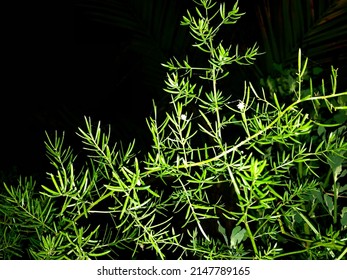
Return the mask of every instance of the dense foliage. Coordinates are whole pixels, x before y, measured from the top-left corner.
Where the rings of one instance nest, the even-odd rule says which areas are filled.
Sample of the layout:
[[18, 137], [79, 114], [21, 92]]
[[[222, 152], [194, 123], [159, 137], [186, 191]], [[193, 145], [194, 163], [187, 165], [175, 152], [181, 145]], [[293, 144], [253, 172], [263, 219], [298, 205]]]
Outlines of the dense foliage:
[[152, 136], [152, 147], [146, 155], [136, 152], [135, 141], [124, 147], [121, 143], [113, 144], [111, 140], [111, 128], [105, 131], [99, 122], [94, 123], [90, 118], [85, 117], [85, 127], [78, 130], [85, 151], [77, 155], [64, 141], [64, 134], [47, 135], [46, 150], [52, 169], [43, 185], [36, 184], [33, 178], [20, 178], [17, 184], [3, 183], [0, 194], [0, 257], [6, 259], [26, 258], [35, 259], [138, 259], [143, 257], [165, 259], [345, 259], [347, 254], [347, 185], [343, 183], [347, 162], [346, 126], [347, 92], [337, 92], [337, 69], [332, 68], [329, 86], [323, 81], [315, 85], [310, 76], [312, 70], [299, 49], [297, 67], [284, 78], [287, 87], [281, 82], [275, 84], [271, 78], [266, 82], [270, 87], [258, 92], [249, 80], [244, 83], [243, 99], [235, 99], [233, 94], [226, 94], [220, 86], [222, 80], [229, 79], [228, 65], [251, 65], [259, 54], [257, 44], [241, 52], [237, 46], [225, 45], [218, 35], [221, 29], [237, 22], [242, 15], [237, 3], [228, 11], [222, 3], [209, 0], [195, 0], [196, 9], [187, 13], [180, 23], [188, 27], [194, 42], [193, 47], [200, 51], [206, 62], [202, 65], [191, 65], [188, 55], [183, 61], [174, 58], [163, 64], [167, 71], [165, 90], [171, 98], [168, 111], [160, 112], [153, 103], [154, 113], [146, 120]]

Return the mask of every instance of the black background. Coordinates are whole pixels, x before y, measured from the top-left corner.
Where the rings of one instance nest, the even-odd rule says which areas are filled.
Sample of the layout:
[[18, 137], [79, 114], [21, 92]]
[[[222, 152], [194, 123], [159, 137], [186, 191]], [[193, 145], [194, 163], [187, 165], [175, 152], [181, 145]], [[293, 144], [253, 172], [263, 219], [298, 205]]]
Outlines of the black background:
[[[121, 140], [127, 143], [136, 137], [138, 150], [150, 144], [150, 137], [145, 120], [152, 112], [152, 101], [165, 102], [164, 93], [158, 90], [158, 85], [154, 88], [149, 87], [141, 76], [144, 66], [136, 53], [126, 52], [127, 56], [123, 55], [133, 35], [129, 31], [102, 23], [96, 22], [77, 5], [69, 7], [71, 13], [55, 14], [52, 7], [47, 12], [28, 6], [21, 9], [19, 17], [15, 6], [7, 18], [15, 22], [5, 35], [3, 57], [2, 92], [0, 116], [1, 125], [0, 160], [0, 169], [3, 177], [22, 175], [44, 174], [50, 166], [45, 155], [45, 132], [52, 136], [56, 130], [60, 136], [64, 131], [67, 144], [74, 146], [78, 153], [80, 140], [76, 135], [77, 127], [84, 127], [84, 116], [91, 117], [94, 122], [100, 121], [105, 128], [111, 123], [112, 129], [112, 137], [116, 142]], [[177, 3], [180, 18], [193, 1], [184, 1], [166, 0]], [[58, 17], [67, 23], [64, 38], [59, 37], [58, 33], [61, 28], [55, 21]], [[165, 52], [164, 62], [175, 54]], [[178, 20], [174, 25], [180, 28]], [[244, 26], [248, 19], [243, 18]], [[163, 71], [162, 67], [157, 65]]]

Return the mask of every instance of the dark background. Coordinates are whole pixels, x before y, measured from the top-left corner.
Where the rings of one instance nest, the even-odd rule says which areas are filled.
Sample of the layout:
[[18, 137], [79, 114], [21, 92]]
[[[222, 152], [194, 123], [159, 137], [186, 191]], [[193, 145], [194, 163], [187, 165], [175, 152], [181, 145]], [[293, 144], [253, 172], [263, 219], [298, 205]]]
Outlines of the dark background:
[[[3, 179], [12, 175], [28, 175], [43, 174], [49, 165], [45, 155], [45, 131], [52, 135], [56, 129], [61, 136], [64, 130], [67, 143], [73, 145], [77, 151], [80, 149], [79, 140], [75, 133], [78, 127], [84, 127], [84, 116], [90, 117], [96, 122], [100, 120], [105, 129], [109, 123], [112, 128], [112, 138], [117, 141], [129, 142], [136, 137], [138, 149], [146, 149], [150, 143], [150, 136], [144, 119], [152, 113], [152, 99], [163, 109], [168, 100], [166, 94], [162, 90], [165, 73], [160, 64], [173, 56], [179, 57], [187, 53], [198, 60], [193, 51], [189, 48], [190, 38], [185, 28], [179, 26], [179, 22], [186, 9], [192, 5], [192, 1], [164, 0], [142, 0], [148, 4], [129, 6], [137, 1], [112, 1], [74, 0], [71, 9], [72, 21], [67, 31], [71, 36], [67, 43], [62, 44], [38, 43], [30, 28], [20, 29], [22, 33], [11, 34], [7, 51], [3, 53], [4, 68], [0, 118], [1, 122], [0, 168]], [[257, 1], [240, 1], [240, 11], [247, 13], [237, 24], [223, 31], [224, 40], [239, 43], [241, 51], [259, 41], [260, 50], [264, 51], [265, 47], [261, 42], [261, 25], [257, 19]], [[226, 87], [233, 91], [235, 96], [242, 93], [243, 79], [257, 81], [257, 67], [261, 68], [265, 58], [247, 73], [235, 66], [235, 71]], [[143, 30], [137, 31], [127, 19], [129, 9], [136, 20], [137, 26], [143, 26]], [[315, 61], [324, 65], [318, 56]], [[113, 2], [117, 2], [121, 6], [113, 7]], [[335, 58], [335, 63], [344, 61]], [[333, 62], [333, 58], [328, 58], [328, 62]], [[39, 22], [40, 27], [45, 23]], [[345, 51], [345, 44], [341, 49]], [[24, 18], [30, 21], [31, 17]]]
[[[72, 145], [78, 152], [80, 140], [75, 133], [78, 127], [84, 127], [84, 116], [91, 117], [94, 122], [100, 121], [105, 129], [112, 124], [112, 137], [114, 141], [122, 141], [126, 143], [136, 138], [138, 151], [150, 144], [150, 136], [145, 120], [152, 112], [152, 99], [160, 105], [166, 103], [165, 94], [162, 90], [165, 73], [160, 63], [165, 62], [174, 55], [182, 55], [189, 42], [189, 37], [185, 30], [181, 35], [181, 39], [168, 47], [159, 46], [147, 57], [143, 57], [144, 50], [137, 51], [135, 46], [138, 34], [112, 23], [100, 22], [84, 7], [91, 1], [74, 1], [71, 28], [71, 41], [67, 44], [40, 43], [35, 40], [42, 39], [35, 28], [43, 24], [38, 22], [32, 23], [26, 28], [24, 22], [37, 20], [28, 16], [22, 17], [24, 26], [19, 27], [16, 35], [11, 34], [7, 51], [9, 56], [4, 54], [3, 58], [6, 62], [6, 70], [3, 76], [3, 85], [0, 117], [1, 123], [0, 168], [2, 176], [33, 175], [41, 175], [50, 167], [46, 158], [44, 142], [46, 138], [45, 132], [53, 135], [56, 130], [60, 136], [64, 131], [67, 145]], [[179, 21], [192, 1], [163, 0], [176, 9], [168, 12], [171, 16], [170, 21], [163, 26], [162, 34], [165, 28], [180, 29]], [[144, 40], [155, 41], [150, 33]], [[143, 23], [149, 20], [145, 18], [139, 18]], [[130, 1], [123, 1], [125, 7]], [[148, 70], [148, 59], [151, 64]], [[147, 73], [153, 70], [157, 73]], [[148, 75], [152, 81], [148, 82]], [[150, 60], [154, 57], [155, 61]]]

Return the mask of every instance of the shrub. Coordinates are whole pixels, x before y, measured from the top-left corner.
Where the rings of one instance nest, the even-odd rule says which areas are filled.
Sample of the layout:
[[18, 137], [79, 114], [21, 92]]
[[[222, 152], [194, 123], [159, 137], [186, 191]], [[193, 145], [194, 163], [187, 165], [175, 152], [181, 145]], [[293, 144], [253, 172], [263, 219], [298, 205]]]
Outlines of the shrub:
[[188, 26], [195, 41], [194, 45], [206, 59], [206, 65], [192, 66], [187, 58], [182, 61], [174, 58], [163, 65], [168, 69], [165, 90], [171, 95], [170, 110], [160, 115], [154, 103], [154, 114], [146, 120], [154, 142], [148, 154], [142, 155], [135, 151], [135, 141], [124, 148], [122, 144], [111, 144], [111, 131], [102, 131], [100, 122], [94, 124], [90, 118], [85, 118], [85, 128], [80, 128], [78, 134], [84, 146], [85, 154], [75, 155], [71, 147], [65, 145], [63, 136], [47, 134], [46, 149], [53, 171], [47, 173], [48, 179], [39, 187], [32, 178], [20, 178], [17, 185], [5, 184], [1, 191], [0, 254], [3, 259], [25, 258], [38, 259], [137, 259], [144, 257], [167, 259], [346, 259], [347, 225], [347, 209], [346, 205], [347, 187], [342, 181], [346, 174], [346, 115], [347, 92], [336, 93], [337, 70], [332, 68], [331, 89], [322, 84], [318, 92], [312, 84], [306, 89], [303, 82], [307, 67], [307, 59], [303, 61], [299, 50], [295, 82], [289, 102], [282, 102], [274, 90], [268, 97], [265, 91], [256, 92], [250, 82], [245, 82], [242, 101], [226, 95], [219, 88], [220, 81], [228, 76], [228, 64], [251, 65], [259, 53], [256, 45], [240, 53], [238, 47], [224, 46], [217, 36], [220, 29], [226, 25], [236, 23], [241, 16], [237, 3], [227, 12], [224, 4], [218, 4], [210, 0], [196, 0], [196, 10], [183, 17], [182, 25]]

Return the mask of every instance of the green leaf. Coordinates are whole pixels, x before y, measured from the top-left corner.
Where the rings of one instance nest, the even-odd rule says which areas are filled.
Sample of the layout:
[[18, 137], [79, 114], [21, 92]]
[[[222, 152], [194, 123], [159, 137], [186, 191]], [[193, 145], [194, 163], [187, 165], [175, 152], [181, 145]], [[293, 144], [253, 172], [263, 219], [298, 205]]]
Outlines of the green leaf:
[[226, 230], [221, 224], [219, 221], [217, 221], [218, 225], [218, 233], [219, 231], [222, 235], [226, 243], [227, 245], [228, 243], [228, 238], [226, 234]]
[[327, 194], [324, 194], [324, 199], [325, 203], [328, 208], [330, 214], [332, 214], [333, 208], [334, 210], [334, 205], [332, 197]]
[[342, 165], [344, 161], [344, 157], [339, 155], [331, 154], [333, 155], [328, 156], [328, 162], [333, 172], [334, 180], [334, 182], [337, 182], [337, 179], [342, 170]]
[[343, 207], [341, 214], [341, 224], [343, 227], [347, 226], [347, 207]]
[[325, 134], [326, 130], [323, 126], [319, 126], [317, 130], [318, 135], [321, 136], [323, 135], [321, 134]]
[[238, 244], [245, 238], [246, 230], [241, 228], [241, 226], [236, 226], [233, 230], [231, 235], [230, 242], [230, 247], [233, 248]]

